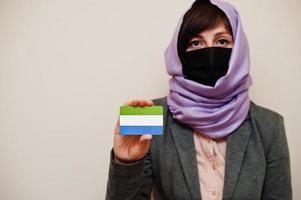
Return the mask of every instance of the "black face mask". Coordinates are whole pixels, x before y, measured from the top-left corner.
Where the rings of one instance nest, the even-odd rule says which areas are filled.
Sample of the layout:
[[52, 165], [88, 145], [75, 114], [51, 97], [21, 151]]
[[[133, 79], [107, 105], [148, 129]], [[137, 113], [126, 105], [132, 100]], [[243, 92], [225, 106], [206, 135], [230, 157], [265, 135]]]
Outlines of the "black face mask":
[[209, 47], [205, 48], [186, 52], [183, 53], [183, 62], [182, 60], [183, 72], [184, 78], [189, 79], [196, 82], [213, 87], [218, 79], [227, 74], [232, 48]]

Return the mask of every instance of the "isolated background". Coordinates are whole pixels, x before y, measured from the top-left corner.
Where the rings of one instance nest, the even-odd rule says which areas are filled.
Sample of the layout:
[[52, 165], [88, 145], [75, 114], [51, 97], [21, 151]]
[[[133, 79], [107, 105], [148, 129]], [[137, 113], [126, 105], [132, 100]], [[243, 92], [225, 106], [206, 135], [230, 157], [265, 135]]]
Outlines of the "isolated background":
[[[170, 40], [179, 17], [191, 5], [192, 1], [158, 0], [148, 1], [134, 0], [130, 1], [76, 0], [29, 0], [25, 1], [9, 0], [0, 0], [0, 200], [104, 200], [109, 162], [109, 152], [112, 147], [113, 131], [118, 114], [119, 106], [127, 100], [138, 98], [152, 99], [165, 96], [168, 92], [168, 76], [165, 70], [163, 53]], [[244, 1], [231, 1], [240, 11], [244, 27], [250, 42], [252, 63], [251, 72], [254, 82], [250, 90], [251, 97], [258, 104], [277, 111], [284, 116], [291, 156], [292, 179], [294, 190], [294, 199], [301, 199], [301, 171], [301, 159], [298, 153], [298, 149], [301, 131], [300, 121], [301, 105], [301, 41], [300, 37], [301, 27], [301, 2], [297, 0], [254, 0]]]

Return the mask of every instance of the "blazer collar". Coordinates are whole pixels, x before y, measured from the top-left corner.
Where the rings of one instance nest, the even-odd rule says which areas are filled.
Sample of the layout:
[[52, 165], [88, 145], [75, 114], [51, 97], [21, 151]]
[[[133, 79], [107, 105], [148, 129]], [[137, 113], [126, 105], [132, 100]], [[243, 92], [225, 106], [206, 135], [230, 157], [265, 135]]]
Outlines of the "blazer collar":
[[[168, 108], [164, 108], [167, 113], [167, 118], [170, 124], [170, 128], [171, 134], [174, 140], [180, 162], [182, 167], [186, 182], [190, 191], [193, 200], [201, 199], [200, 186], [198, 177], [198, 173], [196, 157], [196, 152], [194, 146], [193, 133], [193, 129], [173, 118]], [[232, 195], [239, 177], [239, 174], [251, 132], [250, 112], [248, 114], [244, 122], [232, 133], [227, 137], [227, 145], [225, 163], [225, 175], [224, 180], [223, 199], [230, 199]]]

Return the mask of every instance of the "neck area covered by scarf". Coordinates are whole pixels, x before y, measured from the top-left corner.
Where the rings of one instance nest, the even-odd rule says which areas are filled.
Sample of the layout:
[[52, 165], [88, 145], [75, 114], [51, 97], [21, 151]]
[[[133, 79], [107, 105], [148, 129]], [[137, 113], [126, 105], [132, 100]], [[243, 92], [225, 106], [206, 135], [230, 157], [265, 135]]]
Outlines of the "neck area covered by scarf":
[[229, 68], [226, 75], [218, 79], [214, 87], [201, 84], [184, 78], [182, 70], [182, 65], [177, 52], [177, 43], [179, 30], [183, 19], [184, 13], [180, 18], [172, 38], [164, 53], [165, 65], [168, 73], [171, 77], [169, 80], [169, 93], [167, 97], [167, 104], [174, 118], [207, 136], [215, 139], [224, 137], [232, 133], [235, 129], [239, 127], [247, 116], [250, 105], [250, 100], [248, 90], [252, 83], [252, 79], [249, 74], [250, 66], [249, 45], [245, 34], [243, 30], [239, 14], [235, 7], [221, 0], [210, 0], [210, 2], [220, 8], [226, 15], [230, 21], [233, 33], [233, 37], [234, 43], [229, 63]]

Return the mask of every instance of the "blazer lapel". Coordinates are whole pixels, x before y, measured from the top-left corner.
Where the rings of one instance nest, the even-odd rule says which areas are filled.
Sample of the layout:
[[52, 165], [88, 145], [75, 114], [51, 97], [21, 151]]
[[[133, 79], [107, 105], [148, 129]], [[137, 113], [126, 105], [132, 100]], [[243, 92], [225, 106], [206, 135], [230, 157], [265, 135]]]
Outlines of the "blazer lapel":
[[[169, 121], [171, 134], [175, 144], [182, 167], [186, 182], [190, 191], [193, 200], [201, 200], [200, 186], [198, 177], [198, 173], [195, 147], [194, 149], [193, 131], [191, 128], [184, 124], [173, 118], [165, 102], [164, 108], [167, 115], [167, 120]], [[250, 111], [247, 116], [243, 123], [232, 133], [227, 137], [227, 145], [225, 163], [225, 172], [223, 194], [223, 199], [231, 199], [234, 190], [239, 177], [239, 173], [241, 168], [245, 153], [251, 133], [252, 128], [251, 126]]]
[[199, 186], [198, 172], [196, 158], [196, 152], [194, 147], [193, 134], [193, 130], [187, 126], [172, 118], [171, 114], [168, 114], [168, 119], [170, 123], [170, 128], [171, 134], [174, 140], [174, 141], [182, 167], [186, 182], [190, 191], [192, 198], [190, 199], [195, 200], [201, 200], [200, 185]]
[[231, 199], [234, 190], [238, 180], [245, 152], [247, 148], [248, 143], [251, 133], [251, 128], [250, 115], [249, 112], [244, 122], [232, 133], [227, 137], [227, 146], [225, 164], [225, 175], [224, 180], [223, 199]]

